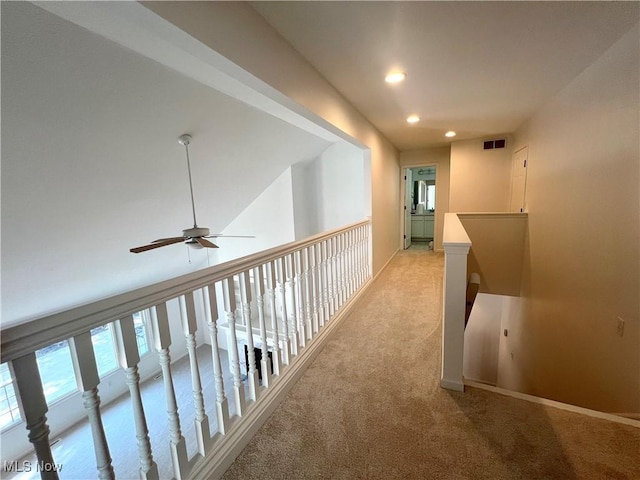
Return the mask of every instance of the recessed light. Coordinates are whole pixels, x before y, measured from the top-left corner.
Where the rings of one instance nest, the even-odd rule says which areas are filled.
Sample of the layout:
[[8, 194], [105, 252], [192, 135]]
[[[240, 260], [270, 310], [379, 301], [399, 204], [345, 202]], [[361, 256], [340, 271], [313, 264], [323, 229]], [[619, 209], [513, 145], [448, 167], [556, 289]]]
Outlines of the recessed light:
[[416, 123], [420, 121], [420, 117], [417, 115], [414, 114], [407, 117], [406, 121], [411, 124], [412, 124]]
[[407, 75], [405, 72], [395, 71], [391, 72], [386, 75], [385, 80], [388, 83], [397, 83], [401, 82], [405, 79]]
[[456, 136], [456, 132], [453, 131], [449, 131], [445, 133], [445, 136], [451, 138], [451, 137], [455, 137]]

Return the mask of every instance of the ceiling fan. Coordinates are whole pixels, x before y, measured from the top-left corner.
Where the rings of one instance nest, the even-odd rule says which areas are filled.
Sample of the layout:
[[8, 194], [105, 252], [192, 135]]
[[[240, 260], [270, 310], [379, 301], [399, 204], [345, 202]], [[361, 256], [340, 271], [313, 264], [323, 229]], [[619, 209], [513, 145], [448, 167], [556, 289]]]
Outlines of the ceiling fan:
[[255, 238], [252, 236], [242, 236], [218, 234], [210, 234], [209, 228], [201, 227], [197, 225], [194, 199], [188, 146], [191, 140], [191, 136], [187, 134], [183, 134], [178, 138], [178, 142], [185, 147], [191, 199], [192, 212], [193, 216], [193, 227], [182, 230], [182, 236], [157, 239], [146, 245], [129, 249], [133, 253], [139, 253], [157, 248], [182, 242], [193, 248], [220, 248], [206, 238], [226, 237], [245, 238]]

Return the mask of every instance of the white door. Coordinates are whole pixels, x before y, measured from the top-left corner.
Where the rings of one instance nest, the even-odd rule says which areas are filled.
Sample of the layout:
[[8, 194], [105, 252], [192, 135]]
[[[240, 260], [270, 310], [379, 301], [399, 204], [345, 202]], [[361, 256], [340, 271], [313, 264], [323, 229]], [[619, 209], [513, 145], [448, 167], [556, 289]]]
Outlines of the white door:
[[512, 212], [523, 212], [525, 208], [525, 201], [526, 179], [527, 169], [528, 147], [524, 147], [514, 153], [512, 159], [512, 178], [511, 187], [510, 210]]
[[411, 243], [411, 218], [412, 196], [413, 188], [412, 175], [412, 171], [408, 167], [405, 171], [405, 191], [404, 214], [404, 248], [406, 249], [410, 247]]

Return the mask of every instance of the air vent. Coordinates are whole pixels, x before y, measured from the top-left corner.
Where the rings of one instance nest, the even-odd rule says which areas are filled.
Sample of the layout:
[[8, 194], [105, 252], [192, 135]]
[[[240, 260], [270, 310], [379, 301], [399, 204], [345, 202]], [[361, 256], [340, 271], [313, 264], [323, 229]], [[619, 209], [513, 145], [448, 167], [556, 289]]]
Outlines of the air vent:
[[506, 139], [495, 139], [497, 140], [492, 140], [484, 141], [483, 146], [484, 150], [505, 148], [506, 144]]

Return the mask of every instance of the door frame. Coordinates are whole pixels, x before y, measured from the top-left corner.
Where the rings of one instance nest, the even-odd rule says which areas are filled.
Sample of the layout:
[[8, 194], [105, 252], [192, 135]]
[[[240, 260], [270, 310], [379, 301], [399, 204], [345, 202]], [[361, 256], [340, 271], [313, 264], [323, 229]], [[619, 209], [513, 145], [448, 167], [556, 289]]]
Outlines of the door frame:
[[[438, 176], [439, 166], [437, 162], [426, 163], [415, 165], [402, 165], [400, 169], [399, 184], [400, 182], [400, 216], [401, 220], [400, 223], [399, 242], [400, 250], [404, 250], [405, 243], [404, 238], [406, 229], [405, 200], [405, 187], [406, 189], [405, 178], [407, 169], [415, 169], [428, 168], [432, 167], [435, 168], [436, 176], [435, 180], [436, 192], [438, 191]], [[438, 226], [437, 214], [440, 207], [438, 202], [436, 200], [436, 208], [434, 212], [434, 252], [435, 250], [435, 238]]]

